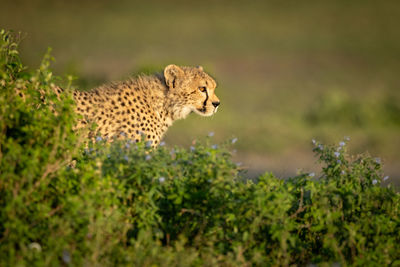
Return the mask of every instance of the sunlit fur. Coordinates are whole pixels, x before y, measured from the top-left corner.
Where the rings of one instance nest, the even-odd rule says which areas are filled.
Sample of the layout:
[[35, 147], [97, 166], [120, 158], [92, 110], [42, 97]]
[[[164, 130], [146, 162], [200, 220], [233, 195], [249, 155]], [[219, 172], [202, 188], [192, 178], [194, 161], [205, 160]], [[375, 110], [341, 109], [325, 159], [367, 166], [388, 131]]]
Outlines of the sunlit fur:
[[175, 120], [182, 119], [192, 112], [205, 116], [210, 116], [215, 113], [219, 104], [219, 100], [215, 94], [216, 82], [200, 67], [179, 67], [175, 65], [168, 65], [162, 73], [146, 76], [142, 76], [122, 82], [113, 83], [99, 87], [87, 92], [75, 91], [74, 98], [77, 105], [76, 110], [84, 118], [78, 123], [77, 128], [82, 128], [92, 121], [97, 124], [96, 132], [91, 135], [106, 138], [116, 136], [123, 136], [138, 141], [144, 136], [148, 140], [152, 141], [153, 145], [157, 145], [169, 127]]

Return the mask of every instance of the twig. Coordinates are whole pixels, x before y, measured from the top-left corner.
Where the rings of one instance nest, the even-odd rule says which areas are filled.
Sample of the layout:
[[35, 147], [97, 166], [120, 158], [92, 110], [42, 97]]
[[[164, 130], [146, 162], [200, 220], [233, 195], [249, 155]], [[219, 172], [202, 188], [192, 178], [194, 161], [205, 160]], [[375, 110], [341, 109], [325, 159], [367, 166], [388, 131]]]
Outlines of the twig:
[[301, 193], [300, 196], [300, 201], [298, 209], [290, 216], [290, 218], [294, 218], [295, 217], [300, 213], [305, 210], [306, 206], [303, 206], [303, 201], [304, 193], [303, 188], [301, 188], [300, 193]]

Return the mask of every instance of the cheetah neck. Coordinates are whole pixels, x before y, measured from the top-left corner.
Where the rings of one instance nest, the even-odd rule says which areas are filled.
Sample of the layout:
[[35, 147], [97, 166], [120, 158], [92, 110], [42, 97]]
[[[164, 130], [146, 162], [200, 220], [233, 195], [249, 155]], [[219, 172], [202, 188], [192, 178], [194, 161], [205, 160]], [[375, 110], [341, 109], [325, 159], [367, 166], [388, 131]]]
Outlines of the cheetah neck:
[[151, 76], [140, 77], [137, 79], [138, 87], [144, 88], [143, 93], [147, 95], [154, 100], [151, 103], [153, 109], [161, 120], [165, 118], [164, 123], [165, 130], [172, 125], [174, 121], [183, 118], [182, 115], [177, 112], [176, 106], [174, 102], [177, 97], [170, 94], [168, 86], [166, 85], [164, 76], [160, 73], [159, 75]]
[[173, 103], [170, 108], [171, 110], [171, 120], [173, 121], [183, 119], [187, 117], [191, 112], [191, 109], [188, 107], [183, 106], [178, 103]]
[[165, 123], [168, 127], [172, 125], [174, 121], [185, 118], [191, 113], [191, 109], [183, 105], [185, 104], [180, 102], [176, 100], [182, 98], [178, 95], [170, 92], [170, 90], [166, 84], [165, 79], [163, 75], [157, 75], [156, 77], [152, 77], [151, 81], [149, 80], [151, 87], [149, 91], [153, 96], [156, 100], [155, 103], [154, 109], [161, 114], [165, 114], [166, 119]]

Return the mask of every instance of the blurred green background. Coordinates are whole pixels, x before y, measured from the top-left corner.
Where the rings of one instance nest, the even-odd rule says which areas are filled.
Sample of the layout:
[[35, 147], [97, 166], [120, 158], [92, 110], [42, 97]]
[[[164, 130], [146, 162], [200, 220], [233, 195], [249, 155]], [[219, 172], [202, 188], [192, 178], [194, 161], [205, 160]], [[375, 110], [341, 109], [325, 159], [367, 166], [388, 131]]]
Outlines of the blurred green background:
[[341, 141], [345, 135], [351, 137], [350, 148], [356, 152], [368, 151], [373, 155], [381, 157], [386, 166], [386, 173], [399, 180], [400, 138], [400, 2], [387, 0], [321, 1], [127, 1], [84, 0], [68, 1], [2, 0], [0, 6], [0, 27], [22, 32], [25, 37], [21, 45], [22, 59], [31, 67], [37, 67], [48, 46], [53, 48], [52, 54], [56, 59], [53, 66], [56, 74], [72, 74], [78, 77], [76, 85], [85, 90], [112, 80], [120, 80], [141, 72], [160, 71], [166, 64], [201, 65], [217, 79], [219, 85], [217, 93], [222, 102], [219, 112], [211, 118], [204, 118], [194, 115], [177, 123], [169, 130], [165, 139], [168, 145], [189, 145], [195, 140], [215, 131], [215, 142], [234, 137], [238, 137], [236, 157], [249, 171], [249, 176], [267, 170], [282, 176], [292, 175], [301, 167], [306, 171], [312, 171], [316, 160], [311, 151], [311, 139], [332, 143]]

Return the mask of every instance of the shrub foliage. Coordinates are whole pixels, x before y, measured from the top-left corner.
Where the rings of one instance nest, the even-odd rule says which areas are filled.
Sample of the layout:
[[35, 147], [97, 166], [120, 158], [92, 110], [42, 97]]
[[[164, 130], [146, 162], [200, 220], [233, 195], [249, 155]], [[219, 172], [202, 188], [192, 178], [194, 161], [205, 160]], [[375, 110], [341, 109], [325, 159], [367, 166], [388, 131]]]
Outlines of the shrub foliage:
[[61, 83], [61, 79], [53, 76], [49, 68], [51, 57], [47, 53], [37, 71], [27, 71], [18, 56], [17, 41], [11, 33], [1, 30], [0, 87], [0, 266], [31, 265], [35, 266], [94, 265], [180, 266], [205, 265], [302, 265], [340, 262], [345, 265], [361, 265], [374, 263], [378, 265], [398, 265], [400, 252], [400, 195], [391, 186], [385, 187], [380, 185], [383, 179], [381, 161], [366, 155], [350, 156], [346, 150], [346, 140], [335, 146], [327, 146], [314, 142], [314, 151], [323, 165], [320, 177], [310, 174], [303, 174], [284, 181], [269, 173], [262, 175], [255, 181], [243, 179], [228, 150], [233, 140], [213, 146], [211, 136], [189, 149], [160, 147], [152, 150], [144, 143], [115, 140], [111, 142], [97, 138], [96, 142], [86, 143], [72, 130], [76, 118], [73, 112], [73, 102], [69, 94], [70, 81], [66, 87], [66, 94], [59, 100], [50, 89], [52, 83]]

